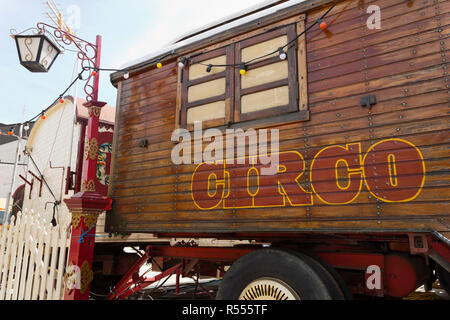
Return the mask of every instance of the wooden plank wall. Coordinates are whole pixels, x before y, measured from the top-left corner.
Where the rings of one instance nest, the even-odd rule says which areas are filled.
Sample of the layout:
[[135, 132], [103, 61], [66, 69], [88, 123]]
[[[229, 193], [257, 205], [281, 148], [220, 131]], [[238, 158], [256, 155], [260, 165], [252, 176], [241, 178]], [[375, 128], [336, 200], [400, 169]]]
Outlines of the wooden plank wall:
[[[173, 144], [170, 140], [175, 124], [175, 112], [177, 85], [177, 69], [175, 61], [123, 81], [116, 127], [116, 138], [113, 180], [110, 194], [114, 199], [114, 213], [107, 217], [115, 231], [148, 232], [237, 232], [321, 230], [328, 231], [344, 230], [363, 231], [433, 230], [445, 232], [450, 230], [450, 221], [448, 217], [449, 179], [449, 112], [450, 98], [448, 69], [450, 17], [450, 2], [446, 0], [422, 0], [418, 1], [390, 0], [363, 1], [349, 0], [337, 5], [327, 18], [328, 28], [325, 32], [316, 27], [306, 34], [310, 120], [280, 127], [280, 151], [297, 151], [303, 155], [308, 169], [318, 151], [328, 146], [361, 143], [362, 156], [374, 144], [385, 139], [404, 139], [415, 145], [423, 154], [426, 170], [425, 184], [419, 196], [410, 202], [390, 203], [379, 200], [372, 196], [364, 184], [358, 197], [351, 204], [337, 206], [327, 205], [314, 196], [314, 206], [263, 208], [198, 210], [193, 203], [191, 193], [191, 179], [196, 165], [173, 165], [170, 157]], [[365, 24], [369, 15], [366, 11], [369, 5], [379, 5], [382, 15], [381, 30], [369, 30]], [[363, 108], [360, 103], [361, 97], [368, 94], [376, 95], [379, 104], [370, 109]], [[326, 11], [327, 7], [307, 13], [306, 28]], [[148, 139], [148, 148], [139, 148], [139, 141]], [[307, 190], [311, 190], [308, 179], [301, 181]], [[305, 172], [303, 178], [309, 177], [310, 172]]]

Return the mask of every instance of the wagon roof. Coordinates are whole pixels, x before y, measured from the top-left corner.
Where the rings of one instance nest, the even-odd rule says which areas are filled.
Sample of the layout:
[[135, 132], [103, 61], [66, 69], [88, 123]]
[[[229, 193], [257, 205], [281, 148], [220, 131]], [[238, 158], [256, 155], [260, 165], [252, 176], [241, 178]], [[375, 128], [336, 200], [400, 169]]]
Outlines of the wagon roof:
[[[124, 64], [120, 69], [135, 70], [147, 67], [152, 64], [158, 59], [162, 59], [170, 53], [174, 55], [181, 54], [185, 51], [197, 45], [207, 44], [209, 40], [219, 35], [227, 32], [231, 33], [238, 30], [244, 30], [253, 26], [257, 23], [261, 25], [263, 20], [267, 17], [277, 16], [281, 17], [291, 12], [296, 13], [301, 13], [313, 8], [332, 2], [332, 0], [268, 0], [242, 11], [209, 24], [199, 29], [194, 30], [177, 38], [165, 47], [142, 57]], [[121, 76], [123, 72], [111, 73], [111, 80], [115, 83], [114, 79]]]

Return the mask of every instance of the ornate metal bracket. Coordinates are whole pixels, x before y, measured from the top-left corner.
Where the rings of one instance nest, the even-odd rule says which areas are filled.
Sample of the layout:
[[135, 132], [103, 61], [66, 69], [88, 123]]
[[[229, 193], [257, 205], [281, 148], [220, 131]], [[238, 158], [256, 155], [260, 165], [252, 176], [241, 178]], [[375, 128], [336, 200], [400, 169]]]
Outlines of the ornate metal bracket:
[[[37, 23], [37, 25], [39, 32], [50, 34], [52, 37], [60, 47], [64, 48], [64, 45], [68, 46], [73, 45], [75, 46], [78, 57], [81, 62], [81, 66], [83, 70], [94, 70], [98, 67], [96, 62], [99, 56], [99, 46], [91, 43], [76, 36], [55, 27], [42, 22]], [[87, 95], [86, 100], [91, 101], [96, 100], [95, 93], [95, 84], [90, 82], [94, 82], [92, 73], [90, 72], [84, 87], [84, 91]], [[48, 31], [50, 28], [52, 32]]]

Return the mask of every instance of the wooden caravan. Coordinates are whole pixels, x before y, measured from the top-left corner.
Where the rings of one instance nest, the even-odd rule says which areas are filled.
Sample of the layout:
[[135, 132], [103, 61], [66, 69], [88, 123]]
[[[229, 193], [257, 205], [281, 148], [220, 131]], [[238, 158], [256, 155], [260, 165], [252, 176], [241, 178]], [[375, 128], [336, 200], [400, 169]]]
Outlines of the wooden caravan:
[[[399, 287], [385, 279], [384, 288], [364, 286], [363, 292], [380, 295], [406, 296], [419, 284], [432, 279], [420, 257], [430, 256], [440, 267], [449, 270], [450, 217], [448, 212], [449, 184], [448, 168], [450, 83], [448, 73], [448, 40], [450, 4], [447, 0], [406, 1], [402, 0], [346, 1], [279, 1], [221, 22], [180, 39], [168, 48], [126, 66], [123, 72], [115, 72], [111, 78], [118, 91], [113, 151], [112, 180], [108, 193], [113, 199], [113, 209], [106, 215], [107, 232], [155, 233], [163, 236], [258, 240], [280, 246], [287, 243], [290, 248], [309, 248], [309, 252], [341, 270], [341, 276], [345, 278], [345, 269], [361, 269], [369, 276], [368, 265], [358, 264], [355, 251], [370, 254], [385, 273], [391, 268], [393, 259], [406, 256], [405, 263], [418, 272], [416, 282], [402, 292], [395, 291]], [[242, 298], [243, 288], [225, 282], [219, 297]], [[347, 252], [350, 256], [332, 256], [338, 250]], [[266, 134], [269, 139], [265, 150], [261, 143]], [[270, 174], [263, 174], [273, 163], [277, 163]], [[235, 136], [244, 133], [244, 146]], [[278, 150], [271, 144], [278, 138]], [[352, 293], [359, 292], [354, 283]], [[248, 260], [239, 265], [251, 265]]]

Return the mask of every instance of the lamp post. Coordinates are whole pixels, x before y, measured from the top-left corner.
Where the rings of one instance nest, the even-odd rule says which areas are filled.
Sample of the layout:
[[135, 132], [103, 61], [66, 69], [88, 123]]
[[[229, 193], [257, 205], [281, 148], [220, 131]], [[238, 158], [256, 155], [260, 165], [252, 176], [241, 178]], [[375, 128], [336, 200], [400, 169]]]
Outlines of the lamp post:
[[[97, 218], [106, 209], [109, 204], [108, 198], [101, 195], [95, 190], [95, 185], [98, 151], [98, 134], [99, 120], [102, 108], [106, 103], [98, 100], [99, 75], [101, 48], [101, 36], [97, 35], [95, 45], [67, 32], [47, 24], [41, 22], [37, 24], [38, 35], [51, 36], [61, 47], [74, 45], [83, 70], [95, 70], [89, 74], [84, 87], [87, 102], [83, 104], [88, 110], [89, 116], [86, 137], [88, 141], [84, 150], [82, 180], [82, 190], [68, 199], [64, 200], [72, 215], [72, 236], [67, 269], [79, 274], [80, 283], [69, 284], [66, 281], [65, 300], [88, 300], [90, 284], [93, 278], [92, 267]], [[16, 41], [20, 59], [25, 58], [31, 46], [27, 44], [27, 36], [14, 35]], [[34, 63], [38, 63], [45, 67], [42, 56], [46, 46], [43, 44], [38, 46], [35, 42], [33, 49], [37, 47]], [[26, 67], [33, 72], [40, 72], [41, 68], [22, 63]], [[43, 72], [47, 72], [57, 55], [48, 66]], [[41, 38], [41, 44], [47, 40]]]

